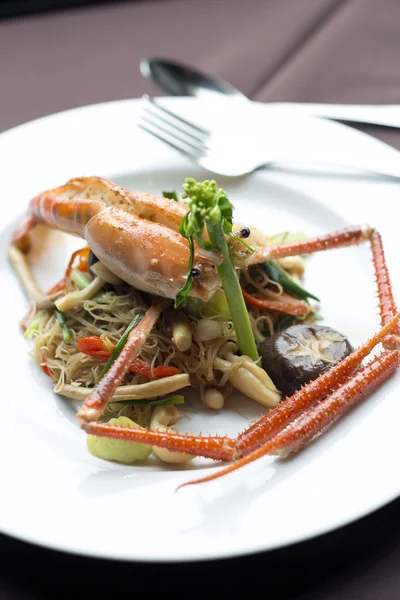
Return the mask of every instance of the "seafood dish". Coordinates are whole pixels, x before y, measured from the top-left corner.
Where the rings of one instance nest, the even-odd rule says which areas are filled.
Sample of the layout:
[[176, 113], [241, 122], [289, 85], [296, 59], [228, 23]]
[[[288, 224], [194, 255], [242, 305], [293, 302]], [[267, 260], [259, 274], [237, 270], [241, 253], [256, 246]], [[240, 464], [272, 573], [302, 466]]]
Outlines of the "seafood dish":
[[[297, 232], [264, 232], [250, 224], [234, 221], [233, 207], [225, 191], [213, 181], [184, 180], [182, 196], [173, 191], [161, 195], [127, 190], [101, 177], [80, 177], [33, 197], [24, 220], [13, 235], [8, 255], [30, 301], [30, 310], [21, 322], [25, 338], [31, 342], [32, 356], [52, 382], [55, 393], [80, 402], [75, 418], [87, 435], [87, 448], [97, 457], [126, 464], [141, 462], [153, 453], [161, 462], [180, 464], [199, 456], [227, 462], [227, 466], [191, 483], [210, 481], [269, 453], [284, 456], [301, 449], [393, 374], [399, 365], [397, 312], [380, 234], [371, 226], [353, 226], [313, 238]], [[355, 350], [345, 335], [320, 322], [318, 297], [304, 288], [302, 280], [310, 254], [363, 243], [370, 243], [379, 299], [381, 329]], [[236, 437], [182, 434], [174, 426], [186, 404], [183, 393], [188, 386], [198, 391], [200, 401], [211, 411], [223, 411], [235, 390], [262, 406], [263, 415]], [[33, 230], [38, 223], [84, 239], [84, 245], [72, 255], [63, 278], [44, 293], [32, 274], [29, 259]]]

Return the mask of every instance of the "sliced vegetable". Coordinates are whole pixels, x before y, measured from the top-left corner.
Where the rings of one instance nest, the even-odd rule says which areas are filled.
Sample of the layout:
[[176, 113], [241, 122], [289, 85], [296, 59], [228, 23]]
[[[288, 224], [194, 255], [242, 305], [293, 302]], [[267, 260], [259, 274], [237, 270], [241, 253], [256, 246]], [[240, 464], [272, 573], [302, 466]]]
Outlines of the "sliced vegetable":
[[154, 400], [148, 399], [150, 400], [131, 400], [119, 401], [118, 403], [114, 403], [119, 407], [125, 405], [148, 406], [163, 406], [177, 404], [184, 404], [184, 396], [180, 395], [175, 395], [164, 399]]
[[104, 368], [100, 374], [100, 379], [102, 378], [122, 351], [128, 339], [131, 332], [139, 323], [143, 319], [143, 315], [136, 315], [133, 319], [129, 326], [128, 326], [118, 342], [115, 347], [111, 355]]
[[[161, 379], [156, 379], [142, 384], [126, 385], [119, 386], [115, 391], [110, 402], [117, 402], [134, 399], [151, 399], [164, 397], [168, 394], [173, 393], [186, 387], [190, 386], [190, 379], [188, 373], [179, 373], [181, 374]], [[59, 393], [69, 398], [80, 401], [84, 401], [93, 391], [88, 387], [87, 388], [66, 384], [61, 384], [58, 389]]]
[[38, 330], [40, 326], [40, 324], [44, 314], [41, 310], [36, 316], [34, 319], [32, 319], [24, 333], [24, 338], [25, 340], [29, 339], [31, 333]]
[[101, 278], [97, 277], [92, 281], [83, 289], [76, 289], [64, 295], [58, 299], [54, 302], [55, 306], [62, 312], [67, 312], [65, 311], [71, 310], [77, 306], [82, 305], [85, 301], [93, 298], [102, 288], [105, 282]]
[[73, 269], [70, 274], [70, 278], [73, 283], [75, 283], [80, 290], [84, 289], [89, 286], [91, 282], [82, 272], [77, 269]]
[[140, 358], [136, 358], [132, 363], [129, 370], [139, 375], [149, 378], [163, 378], [168, 377], [179, 374], [179, 370], [177, 368], [169, 366], [159, 366], [152, 368], [151, 364], [147, 363], [147, 362]]
[[91, 356], [97, 358], [101, 360], [108, 360], [111, 356], [112, 351], [108, 349], [105, 343], [100, 337], [96, 336], [88, 336], [77, 340], [78, 350], [86, 355]]
[[242, 288], [243, 295], [247, 303], [265, 310], [273, 310], [285, 313], [291, 315], [305, 315], [310, 311], [310, 307], [305, 303], [290, 296], [284, 293], [279, 296], [280, 300], [260, 299], [248, 293]]
[[[90, 336], [88, 337], [78, 339], [77, 344], [79, 351], [85, 354], [99, 359], [100, 360], [109, 360], [116, 347], [113, 343], [113, 348], [111, 351], [110, 348], [111, 344], [107, 345], [104, 340], [96, 336]], [[136, 357], [133, 361], [129, 369], [130, 372], [152, 379], [164, 378], [179, 374], [179, 370], [177, 368], [169, 366], [162, 366], [152, 367], [152, 365], [139, 357]]]
[[[152, 446], [134, 442], [91, 435], [87, 436], [87, 446], [89, 450], [93, 455], [106, 460], [113, 461], [125, 464], [132, 464], [138, 460], [145, 460], [152, 452]], [[126, 427], [144, 429], [128, 418], [123, 416], [111, 419], [107, 424], [122, 427]]]
[[188, 314], [198, 318], [215, 316], [216, 315], [220, 315], [229, 319], [230, 315], [229, 309], [225, 294], [222, 289], [218, 289], [207, 304], [197, 298], [187, 297], [183, 309]]
[[[229, 308], [226, 296], [223, 290], [219, 288], [215, 293], [207, 304], [207, 309], [212, 313], [216, 314], [220, 314], [229, 318], [230, 316]], [[206, 316], [212, 316], [210, 315], [203, 315]]]
[[178, 196], [176, 191], [174, 190], [170, 191], [162, 191], [162, 196], [165, 198], [172, 199], [176, 201], [178, 201]]
[[136, 315], [130, 324], [125, 331], [116, 345], [109, 359], [100, 374], [100, 379], [105, 375], [113, 363], [122, 351], [128, 339], [131, 332], [139, 323], [143, 319], [143, 315]]
[[49, 368], [47, 364], [44, 356], [42, 354], [41, 361], [41, 365], [42, 369], [46, 375], [52, 378], [54, 376], [54, 372]]
[[307, 291], [296, 283], [293, 279], [291, 279], [283, 268], [274, 260], [270, 260], [260, 264], [270, 279], [280, 284], [285, 291], [294, 297], [304, 300], [310, 298], [319, 301], [319, 298]]
[[64, 314], [56, 308], [55, 310], [55, 314], [60, 325], [64, 341], [68, 343], [71, 339], [71, 332], [66, 323]]
[[[193, 179], [185, 179], [183, 198], [188, 198], [189, 211], [182, 220], [179, 231], [184, 238], [188, 240], [190, 247], [196, 242], [203, 248], [208, 249], [214, 248], [222, 254], [223, 260], [222, 264], [217, 267], [228, 304], [240, 351], [257, 361], [259, 357], [249, 317], [243, 297], [235, 267], [232, 261], [229, 248], [225, 236], [232, 234], [232, 205], [229, 201], [224, 190], [218, 189], [215, 181], [197, 182]], [[187, 281], [184, 287], [178, 294], [175, 301], [175, 309], [179, 306], [190, 293], [191, 285], [192, 268], [193, 264], [189, 264]], [[206, 226], [210, 242], [204, 242], [203, 235]]]

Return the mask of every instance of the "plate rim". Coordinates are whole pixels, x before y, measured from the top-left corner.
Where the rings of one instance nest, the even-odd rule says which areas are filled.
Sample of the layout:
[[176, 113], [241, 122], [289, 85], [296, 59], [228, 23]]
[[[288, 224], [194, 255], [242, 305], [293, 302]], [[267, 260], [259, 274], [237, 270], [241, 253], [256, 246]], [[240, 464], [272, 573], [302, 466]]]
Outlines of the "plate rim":
[[[200, 556], [196, 558], [183, 556], [169, 559], [159, 557], [147, 558], [139, 555], [131, 556], [122, 556], [108, 555], [103, 552], [98, 554], [93, 550], [65, 545], [61, 542], [56, 544], [38, 540], [35, 536], [23, 536], [0, 524], [0, 529], [4, 534], [29, 543], [55, 550], [72, 553], [78, 555], [89, 556], [111, 560], [147, 562], [179, 562], [204, 561], [252, 555], [298, 544], [311, 539], [318, 538], [332, 531], [342, 528], [367, 516], [398, 498], [400, 494], [400, 490], [371, 506], [366, 507], [355, 516], [351, 516], [333, 526], [328, 524], [325, 528], [321, 527], [316, 531], [310, 531], [307, 535], [301, 534], [297, 537], [272, 546], [256, 547], [252, 550], [246, 549], [241, 552], [237, 547], [230, 553], [219, 553], [209, 556]], [[6, 137], [14, 134], [23, 132], [28, 126], [37, 125], [54, 118], [62, 118], [69, 114], [73, 114], [101, 107], [107, 108], [140, 103], [142, 98], [135, 98], [96, 103], [64, 110], [31, 120], [6, 130], [0, 133], [0, 149]], [[163, 101], [184, 101], [197, 102], [197, 99], [189, 98], [162, 97]], [[300, 191], [304, 195], [308, 193]]]

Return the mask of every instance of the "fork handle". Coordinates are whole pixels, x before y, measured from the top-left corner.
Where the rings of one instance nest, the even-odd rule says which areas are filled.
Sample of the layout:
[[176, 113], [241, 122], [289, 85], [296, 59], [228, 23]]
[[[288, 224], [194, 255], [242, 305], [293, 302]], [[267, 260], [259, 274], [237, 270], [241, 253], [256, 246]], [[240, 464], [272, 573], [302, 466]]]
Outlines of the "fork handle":
[[389, 127], [400, 128], [400, 105], [357, 105], [335, 104], [299, 103], [288, 103], [270, 103], [266, 106], [273, 106], [293, 111], [298, 111], [305, 115], [324, 117], [329, 119], [370, 124]]

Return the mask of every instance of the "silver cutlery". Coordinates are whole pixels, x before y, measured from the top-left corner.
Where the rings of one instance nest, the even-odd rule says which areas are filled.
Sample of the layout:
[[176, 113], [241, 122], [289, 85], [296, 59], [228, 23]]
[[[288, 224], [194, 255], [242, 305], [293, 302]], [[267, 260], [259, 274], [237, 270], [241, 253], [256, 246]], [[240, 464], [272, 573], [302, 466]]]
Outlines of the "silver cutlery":
[[193, 96], [202, 98], [219, 95], [227, 95], [230, 101], [263, 105], [267, 111], [272, 107], [286, 108], [291, 111], [295, 111], [299, 114], [322, 117], [334, 120], [363, 123], [400, 128], [400, 105], [358, 105], [336, 104], [298, 103], [257, 103], [250, 100], [238, 89], [224, 80], [201, 72], [187, 65], [160, 58], [144, 59], [140, 62], [140, 67], [142, 75], [157, 85], [167, 94], [175, 96]]
[[207, 170], [219, 175], [238, 176], [250, 173], [261, 167], [274, 165], [336, 167], [400, 178], [400, 152], [368, 135], [346, 126], [323, 119], [290, 113], [284, 113], [276, 108], [254, 120], [255, 114], [252, 110], [252, 122], [245, 122], [241, 119], [236, 123], [221, 120], [222, 128], [208, 129], [174, 112], [169, 105], [165, 108], [162, 101], [146, 96], [144, 107], [139, 126], [148, 133], [176, 150]]

